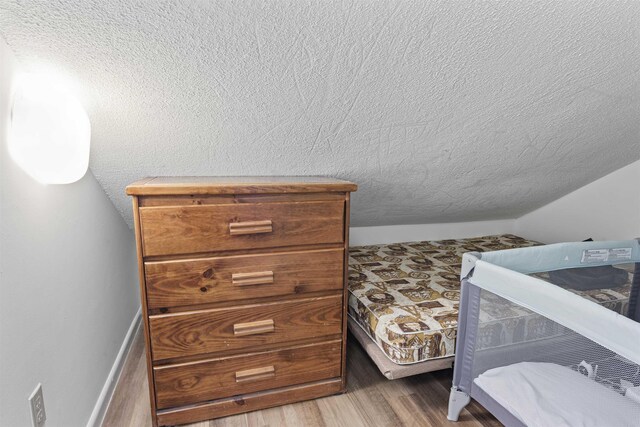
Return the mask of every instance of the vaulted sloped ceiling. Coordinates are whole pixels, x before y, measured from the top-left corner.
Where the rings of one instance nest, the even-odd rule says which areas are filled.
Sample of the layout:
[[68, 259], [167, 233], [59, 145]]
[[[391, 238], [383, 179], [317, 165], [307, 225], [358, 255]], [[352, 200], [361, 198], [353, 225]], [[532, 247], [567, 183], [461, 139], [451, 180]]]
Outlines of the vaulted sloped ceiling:
[[328, 175], [353, 180], [361, 186], [353, 198], [352, 222], [357, 225], [442, 222], [516, 217], [640, 158], [640, 1], [530, 1], [492, 2], [407, 0], [383, 1], [244, 1], [200, 0], [162, 1], [102, 0], [96, 1], [0, 0], [0, 32], [27, 71], [55, 70], [77, 82], [92, 123], [91, 171], [130, 223], [130, 202], [123, 192], [127, 183], [147, 175]]

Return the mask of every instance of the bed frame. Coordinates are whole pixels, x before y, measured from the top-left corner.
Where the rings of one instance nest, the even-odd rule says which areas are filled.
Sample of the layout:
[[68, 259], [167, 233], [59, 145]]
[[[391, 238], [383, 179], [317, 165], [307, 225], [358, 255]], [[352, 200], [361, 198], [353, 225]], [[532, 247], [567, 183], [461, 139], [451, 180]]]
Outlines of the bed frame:
[[454, 356], [432, 359], [426, 361], [404, 365], [397, 364], [391, 361], [382, 351], [378, 346], [366, 333], [355, 320], [350, 317], [348, 319], [348, 326], [350, 331], [360, 344], [381, 372], [386, 378], [391, 380], [430, 372], [445, 369], [451, 368], [453, 364]]

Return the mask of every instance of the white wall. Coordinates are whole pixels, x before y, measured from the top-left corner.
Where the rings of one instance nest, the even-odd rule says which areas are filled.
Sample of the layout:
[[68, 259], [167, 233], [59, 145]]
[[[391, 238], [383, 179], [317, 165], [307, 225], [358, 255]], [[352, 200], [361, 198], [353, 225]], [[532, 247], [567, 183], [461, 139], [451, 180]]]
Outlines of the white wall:
[[437, 240], [457, 238], [467, 238], [488, 235], [514, 233], [515, 219], [507, 220], [483, 221], [472, 222], [427, 224], [382, 226], [362, 227], [350, 227], [350, 245], [354, 246], [375, 244], [429, 240]]
[[89, 173], [77, 183], [59, 186], [43, 186], [32, 180], [11, 161], [7, 152], [7, 133], [11, 84], [16, 65], [13, 55], [0, 37], [0, 350], [0, 425], [12, 427], [30, 426], [27, 398], [39, 381], [43, 384], [48, 427], [85, 425], [89, 419], [139, 305], [133, 234], [107, 197], [93, 175]]
[[454, 223], [425, 224], [367, 227], [352, 227], [350, 231], [350, 241], [352, 245], [361, 245], [423, 240], [431, 240], [472, 237], [484, 235], [511, 233], [546, 243], [583, 240], [590, 237], [596, 240], [610, 240], [635, 238], [640, 236], [640, 161], [636, 161], [561, 198], [516, 219]]
[[590, 237], [596, 240], [614, 240], [640, 237], [640, 161], [636, 161], [553, 202], [519, 218], [515, 224], [516, 234], [547, 243], [582, 240]]

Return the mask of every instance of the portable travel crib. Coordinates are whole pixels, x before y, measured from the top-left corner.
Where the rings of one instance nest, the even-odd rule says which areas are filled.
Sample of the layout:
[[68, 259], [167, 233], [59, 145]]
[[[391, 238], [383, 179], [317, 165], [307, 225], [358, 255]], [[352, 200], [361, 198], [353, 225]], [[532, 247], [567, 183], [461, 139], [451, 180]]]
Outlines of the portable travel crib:
[[[461, 275], [462, 285], [453, 384], [450, 396], [448, 418], [454, 422], [472, 397], [508, 426], [586, 426], [639, 427], [640, 422], [640, 243], [636, 240], [624, 241], [568, 243], [484, 253], [468, 253], [464, 255]], [[603, 306], [596, 303], [599, 295], [618, 292], [625, 285], [629, 296], [614, 306]], [[501, 313], [500, 320], [494, 320], [496, 311]]]

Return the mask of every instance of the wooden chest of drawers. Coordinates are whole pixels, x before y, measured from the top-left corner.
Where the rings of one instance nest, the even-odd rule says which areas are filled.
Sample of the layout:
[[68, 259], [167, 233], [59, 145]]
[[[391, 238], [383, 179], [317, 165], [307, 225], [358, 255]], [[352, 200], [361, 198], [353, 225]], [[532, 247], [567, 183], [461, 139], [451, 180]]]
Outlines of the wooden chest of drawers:
[[154, 426], [184, 424], [338, 393], [345, 390], [346, 285], [350, 191], [356, 191], [355, 184], [334, 179], [305, 177], [226, 178], [202, 177], [161, 177], [142, 180], [127, 187], [127, 194], [132, 195], [138, 256], [151, 407]]

